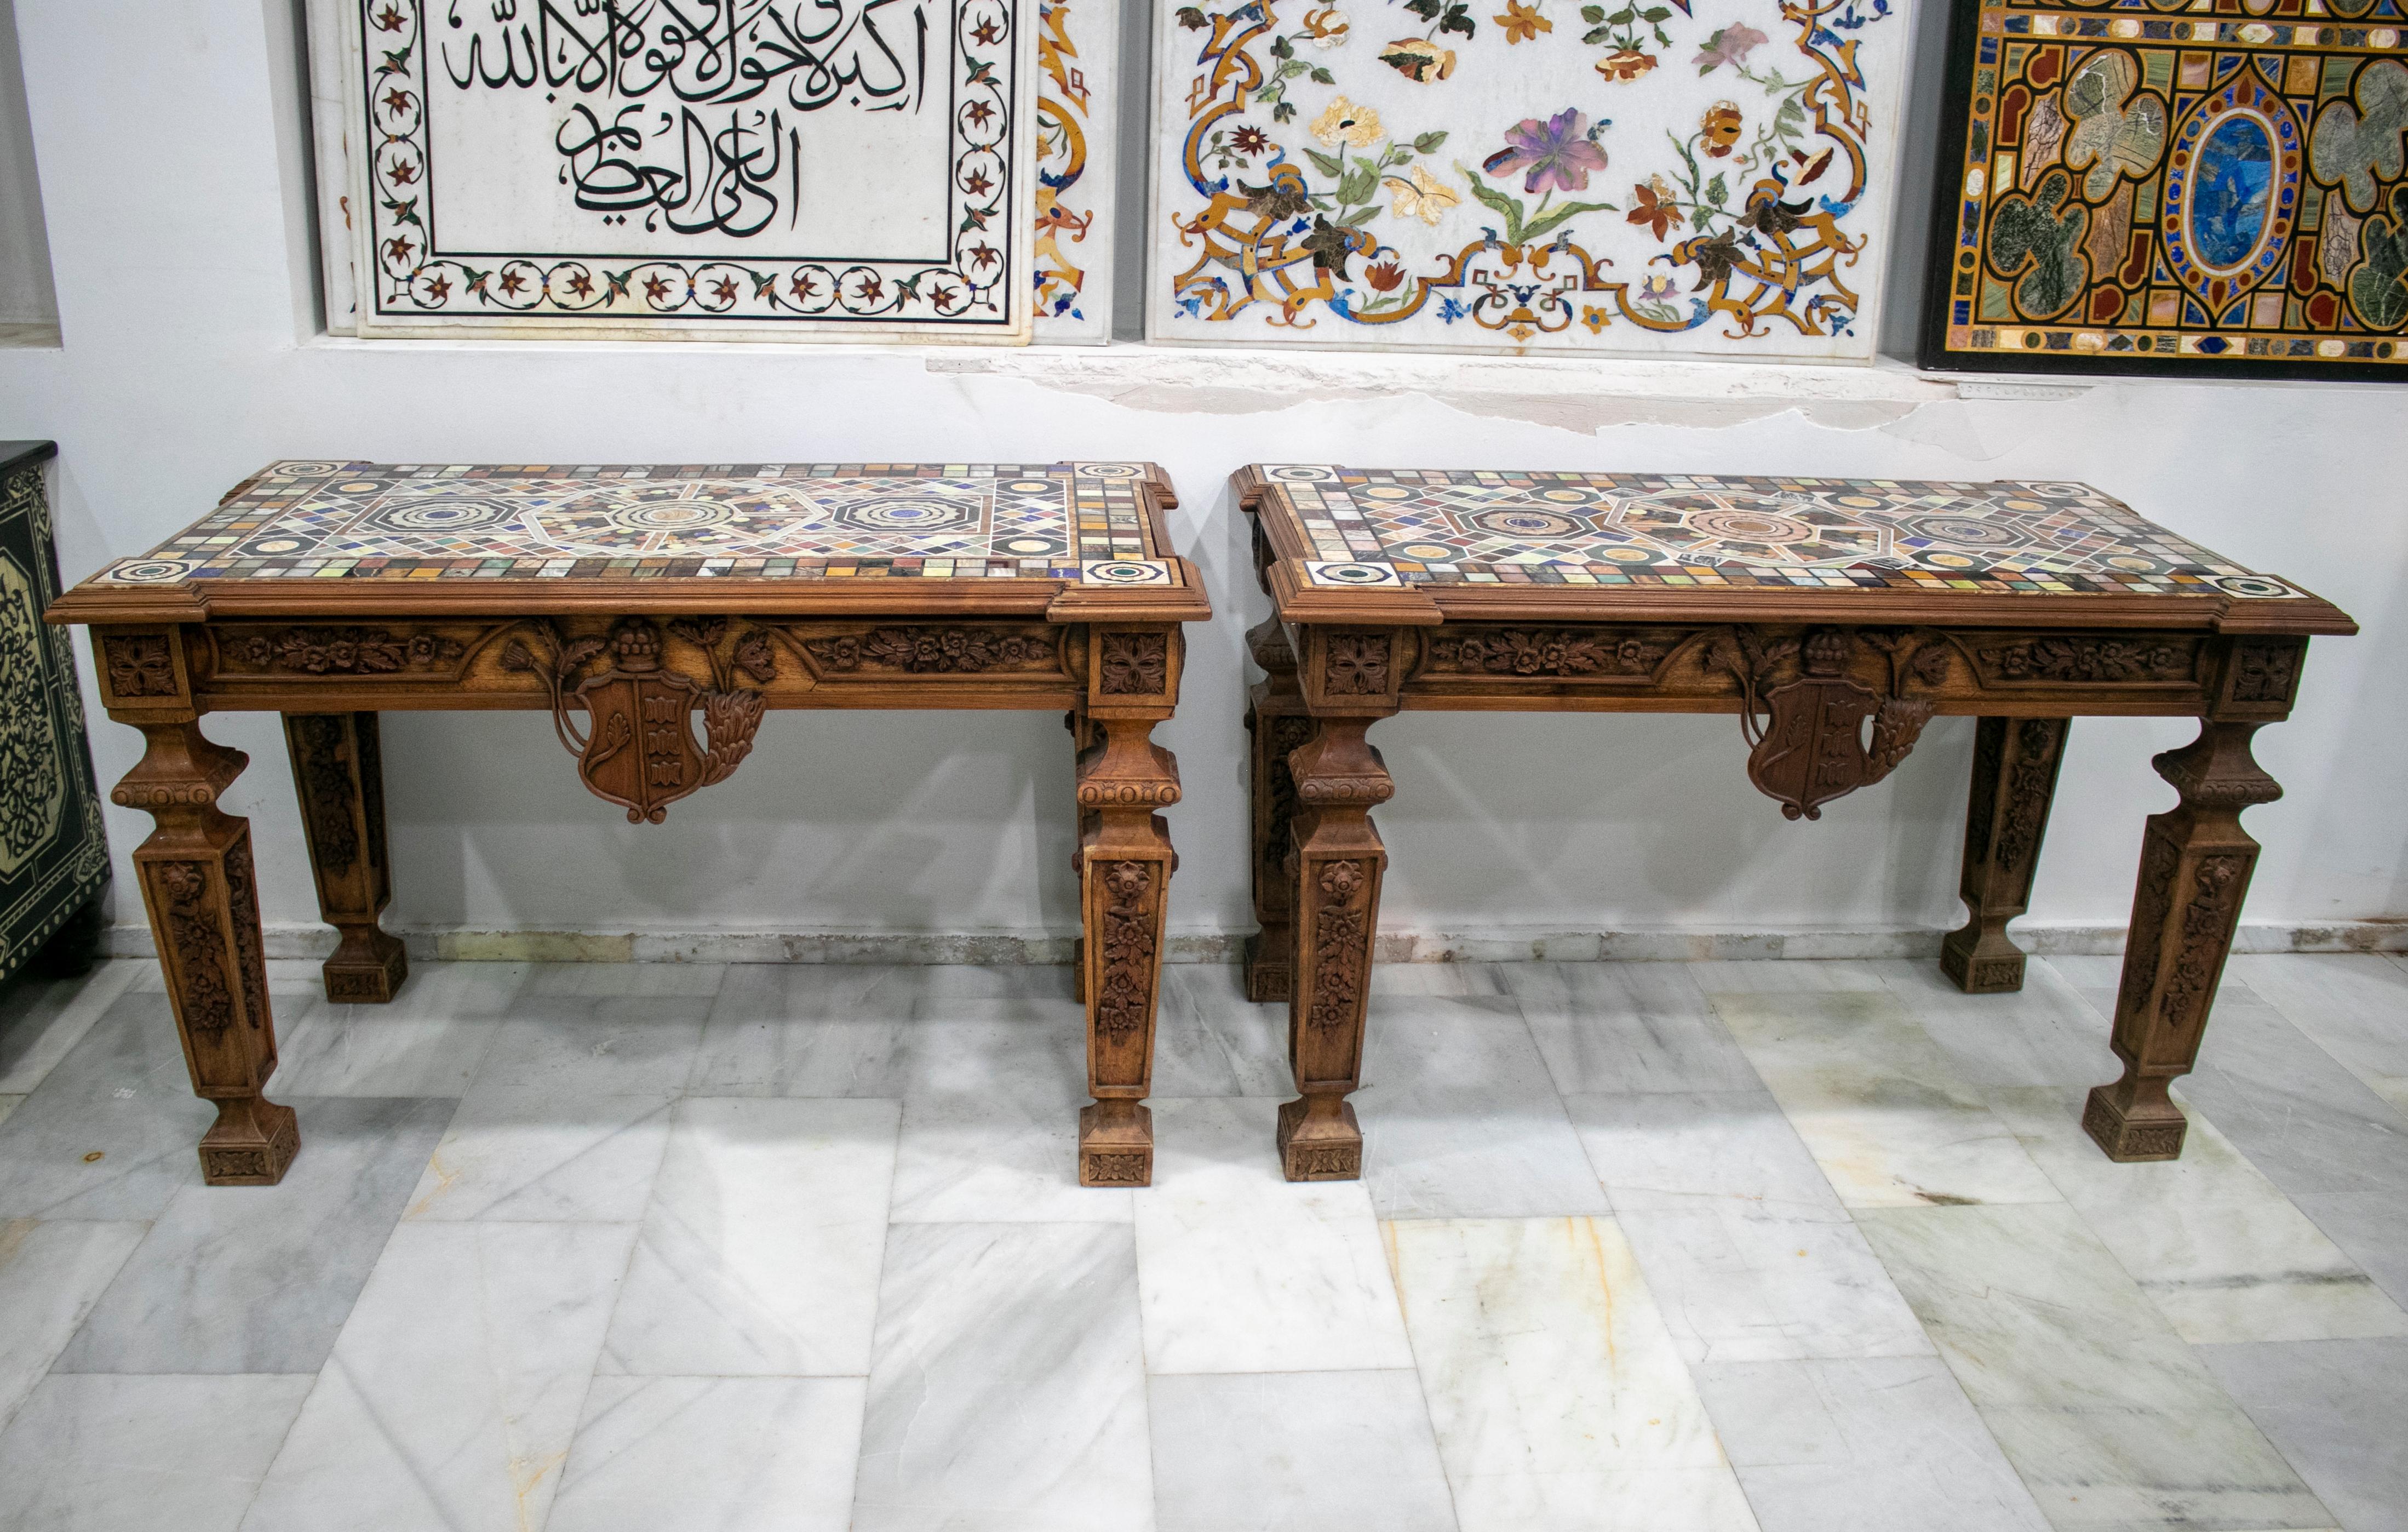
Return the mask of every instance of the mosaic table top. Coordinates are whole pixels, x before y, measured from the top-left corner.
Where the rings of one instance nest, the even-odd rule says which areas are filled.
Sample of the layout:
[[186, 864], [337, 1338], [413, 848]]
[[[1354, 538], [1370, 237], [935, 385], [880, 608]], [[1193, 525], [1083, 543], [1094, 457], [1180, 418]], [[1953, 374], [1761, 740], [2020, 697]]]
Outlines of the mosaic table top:
[[1324, 588], [1510, 586], [1844, 589], [2036, 596], [2120, 595], [2233, 598], [2251, 601], [2317, 600], [2284, 580], [2252, 571], [2170, 532], [2092, 487], [2075, 483], [1971, 483], [1559, 472], [1388, 470], [1290, 464], [1252, 470], [1268, 487], [1264, 511], [1285, 517], [1294, 541], [1312, 551], [1302, 565], [1307, 583]]
[[1132, 464], [728, 464], [672, 466], [449, 466], [279, 461], [240, 484], [214, 513], [147, 553], [108, 566], [85, 588], [171, 585], [202, 581], [377, 581], [770, 579], [782, 581], [1047, 580], [1094, 586], [1176, 586], [1186, 583], [1180, 561], [1159, 541], [1142, 489], [1153, 470]]

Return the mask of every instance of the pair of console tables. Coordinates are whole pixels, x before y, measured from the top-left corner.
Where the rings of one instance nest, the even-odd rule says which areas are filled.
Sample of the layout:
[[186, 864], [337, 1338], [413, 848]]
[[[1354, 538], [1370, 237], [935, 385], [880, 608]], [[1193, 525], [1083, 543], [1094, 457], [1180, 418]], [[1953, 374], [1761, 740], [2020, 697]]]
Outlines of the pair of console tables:
[[[1150, 465], [403, 466], [284, 461], [246, 481], [212, 514], [149, 554], [117, 562], [53, 604], [50, 620], [91, 624], [106, 707], [149, 744], [112, 798], [155, 818], [135, 860], [195, 1088], [220, 1110], [200, 1149], [209, 1182], [272, 1184], [298, 1148], [294, 1113], [263, 1096], [276, 1062], [247, 822], [216, 806], [247, 759], [201, 736], [208, 711], [282, 712], [322, 915], [342, 935], [324, 973], [332, 999], [389, 1000], [407, 975], [402, 947], [378, 925], [390, 893], [376, 715], [402, 709], [546, 709], [587, 788], [643, 822], [738, 768], [767, 707], [1064, 708], [1075, 739], [1089, 1092], [1079, 1124], [1082, 1184], [1147, 1185], [1153, 1158], [1147, 1095], [1172, 845], [1160, 810], [1180, 799], [1176, 763], [1149, 735], [1177, 704], [1184, 623], [1211, 617], [1198, 575], [1165, 534], [1171, 488]], [[2290, 711], [2309, 636], [2356, 630], [2331, 604], [2185, 542], [2085, 485], [1282, 468], [1241, 469], [1233, 481], [1276, 612], [1249, 637], [1267, 679], [1251, 691], [1254, 938], [1245, 966], [1251, 998], [1287, 1001], [1297, 1099], [1281, 1109], [1278, 1146], [1289, 1179], [1358, 1177], [1363, 1139], [1354, 1113], [1385, 851], [1369, 815], [1395, 790], [1367, 730], [1402, 708], [1736, 713], [1753, 781], [1795, 818], [1889, 773], [1936, 713], [1981, 717], [1961, 887], [1972, 918], [1943, 945], [1942, 968], [1969, 991], [2019, 989], [2025, 961], [2004, 929], [2025, 907], [2071, 715], [2196, 715], [2200, 739], [2157, 759], [2182, 803], [2148, 820], [2113, 1042], [2126, 1073], [2091, 1094], [2085, 1126], [2116, 1160], [2176, 1157], [2185, 1123], [2166, 1087], [2193, 1062], [2258, 850], [2238, 813], [2280, 792], [2249, 756], [2249, 735]]]

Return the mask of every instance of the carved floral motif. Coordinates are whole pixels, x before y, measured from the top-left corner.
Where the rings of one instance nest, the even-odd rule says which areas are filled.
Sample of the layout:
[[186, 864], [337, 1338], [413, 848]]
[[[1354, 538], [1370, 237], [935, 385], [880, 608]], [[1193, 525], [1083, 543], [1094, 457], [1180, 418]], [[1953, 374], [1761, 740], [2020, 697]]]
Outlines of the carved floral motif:
[[377, 674], [452, 665], [465, 651], [458, 641], [432, 631], [404, 632], [353, 627], [350, 628], [301, 628], [272, 634], [255, 633], [227, 640], [222, 651], [230, 661], [256, 670], [275, 670], [312, 674]]
[[208, 866], [200, 861], [164, 861], [150, 864], [150, 876], [169, 951], [175, 964], [179, 1015], [188, 1032], [212, 1038], [223, 1033], [233, 1020], [233, 995], [225, 978], [225, 947], [211, 900], [211, 882]]
[[1651, 674], [1670, 648], [1666, 643], [1601, 629], [1514, 629], [1452, 635], [1442, 631], [1427, 643], [1431, 671], [1570, 678], [1595, 676], [1643, 676]]
[[907, 673], [974, 673], [994, 670], [1052, 669], [1056, 663], [1056, 638], [1051, 633], [1032, 633], [984, 628], [884, 628], [860, 635], [806, 641], [806, 649], [829, 671], [849, 673], [867, 668], [902, 671]]
[[2158, 1014], [2167, 1027], [2188, 1030], [2204, 1011], [2203, 998], [2208, 997], [2227, 947], [2234, 908], [2244, 885], [2247, 858], [2228, 853], [2201, 858], [2194, 870], [2192, 897], [2183, 913], [2179, 946], [2172, 970], [2165, 983]]
[[2050, 635], [1982, 649], [1981, 657], [1999, 678], [2010, 681], [2128, 682], [2184, 682], [2192, 678], [2196, 649], [2186, 642], [2156, 638], [2135, 639]]
[[1363, 996], [1363, 967], [1368, 955], [1368, 910], [1356, 902], [1369, 881], [1364, 868], [1351, 860], [1320, 863], [1313, 914], [1316, 961], [1313, 991], [1311, 997], [1307, 1022], [1315, 1029], [1331, 1030], [1349, 1024]]
[[2063, 726], [2051, 719], [2025, 719], [2016, 724], [2014, 773], [2002, 824], [1999, 825], [1995, 861], [2001, 872], [2013, 874], [2036, 847], [2044, 828], [2052, 796], [2053, 777], [2048, 768]]
[[1140, 860], [1119, 860], [1103, 872], [1102, 972], [1096, 1001], [1096, 1027], [1111, 1042], [1122, 1043], [1143, 1028], [1149, 1011], [1156, 949], [1151, 893], [1154, 876], [1154, 864]]
[[360, 846], [351, 811], [351, 767], [339, 758], [345, 740], [341, 719], [324, 715], [295, 715], [289, 719], [300, 759], [300, 791], [317, 865], [323, 874], [338, 877], [347, 875], [357, 860]]

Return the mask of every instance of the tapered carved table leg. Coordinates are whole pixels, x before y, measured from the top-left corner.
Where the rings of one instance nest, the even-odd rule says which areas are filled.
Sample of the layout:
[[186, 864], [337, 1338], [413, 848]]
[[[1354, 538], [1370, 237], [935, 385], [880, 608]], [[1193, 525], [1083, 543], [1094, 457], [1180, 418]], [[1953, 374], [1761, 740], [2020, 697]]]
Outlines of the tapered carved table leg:
[[1277, 1136], [1284, 1176], [1294, 1181], [1357, 1178], [1362, 1171], [1362, 1135], [1352, 1106], [1345, 1099], [1360, 1083], [1362, 1044], [1380, 891], [1387, 858], [1368, 810], [1393, 796], [1393, 783], [1379, 754], [1365, 739], [1371, 718], [1315, 717], [1311, 737], [1292, 757], [1297, 796], [1293, 855], [1296, 969], [1291, 1000], [1290, 1056], [1300, 1098], [1281, 1106]]
[[1251, 687], [1245, 723], [1251, 736], [1250, 806], [1252, 893], [1259, 932], [1248, 940], [1245, 950], [1245, 984], [1248, 1000], [1259, 1004], [1291, 998], [1295, 946], [1290, 857], [1296, 793], [1288, 757], [1308, 739], [1312, 727], [1297, 683], [1296, 658], [1276, 615], [1254, 627], [1247, 635], [1250, 650], [1268, 678]]
[[1971, 790], [1960, 891], [1971, 914], [1966, 925], [1944, 938], [1941, 958], [1942, 971], [1968, 993], [2019, 991], [2025, 979], [2026, 954], [2006, 936], [2007, 922], [2026, 912], [2070, 725], [2070, 718], [1981, 718]]
[[299, 1146], [295, 1114], [261, 1095], [278, 1060], [269, 1009], [248, 820], [221, 813], [216, 803], [249, 761], [246, 754], [209, 743], [189, 721], [139, 724], [148, 743], [145, 757], [112, 791], [115, 803], [150, 811], [156, 828], [133, 855], [196, 1094], [218, 1104], [219, 1118], [200, 1142], [204, 1179], [214, 1185], [268, 1185], [280, 1181]]
[[391, 900], [391, 878], [383, 800], [378, 715], [371, 713], [284, 715], [284, 724], [322, 918], [339, 932], [340, 944], [322, 968], [329, 1001], [381, 1003], [393, 1000], [408, 975], [404, 944], [380, 928], [378, 914]]
[[2171, 1160], [2179, 1157], [2187, 1122], [2167, 1093], [2172, 1080], [2191, 1070], [2260, 846], [2238, 823], [2242, 809], [2278, 799], [2282, 789], [2253, 759], [2248, 744], [2258, 723], [2209, 721], [2193, 744], [2157, 756], [2154, 766], [2182, 795], [2177, 808], [2148, 819], [2111, 1044], [2126, 1067], [2121, 1080], [2091, 1091], [2083, 1119], [2086, 1131], [2116, 1161]]
[[1149, 739], [1152, 718], [1104, 717], [1089, 723], [1093, 743], [1082, 756], [1077, 785], [1082, 829], [1079, 860], [1082, 922], [1082, 992], [1087, 1008], [1089, 1091], [1096, 1099], [1080, 1115], [1080, 1181], [1086, 1186], [1150, 1185], [1153, 1146], [1150, 1110], [1142, 1104], [1150, 1086], [1168, 887], [1175, 862], [1166, 823], [1155, 810], [1179, 801], [1180, 791], [1175, 759]]

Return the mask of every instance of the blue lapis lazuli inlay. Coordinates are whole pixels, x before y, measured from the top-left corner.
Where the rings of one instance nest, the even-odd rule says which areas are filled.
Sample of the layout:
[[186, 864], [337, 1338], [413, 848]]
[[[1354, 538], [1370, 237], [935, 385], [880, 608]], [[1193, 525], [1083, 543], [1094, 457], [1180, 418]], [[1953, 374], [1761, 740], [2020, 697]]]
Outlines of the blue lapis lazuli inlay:
[[2188, 224], [2192, 246], [2205, 264], [2226, 269], [2243, 264], [2258, 245], [2268, 219], [2273, 174], [2272, 144], [2264, 123], [2254, 116], [2235, 113], [2215, 125], [2201, 143], [2193, 173]]

